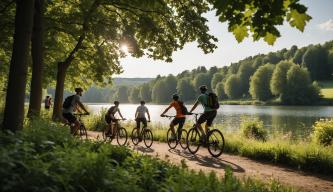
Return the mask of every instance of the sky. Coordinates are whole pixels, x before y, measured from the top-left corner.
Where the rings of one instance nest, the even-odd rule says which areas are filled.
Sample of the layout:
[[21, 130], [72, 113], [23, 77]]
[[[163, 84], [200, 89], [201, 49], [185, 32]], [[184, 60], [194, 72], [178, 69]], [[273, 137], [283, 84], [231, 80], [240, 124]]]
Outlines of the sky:
[[313, 44], [323, 43], [333, 39], [333, 0], [301, 0], [300, 2], [308, 7], [308, 13], [313, 19], [307, 24], [303, 33], [292, 27], [287, 23], [278, 27], [282, 36], [276, 40], [275, 44], [271, 46], [261, 40], [262, 41], [253, 42], [251, 38], [247, 38], [240, 43], [238, 43], [232, 33], [227, 31], [227, 24], [219, 22], [213, 11], [206, 14], [211, 34], [218, 38], [217, 49], [212, 53], [208, 54], [204, 54], [202, 50], [198, 48], [195, 42], [186, 44], [183, 49], [173, 53], [173, 62], [169, 63], [161, 61], [150, 59], [146, 57], [139, 58], [135, 58], [128, 56], [120, 61], [123, 68], [124, 72], [116, 77], [125, 77], [129, 78], [140, 77], [155, 77], [158, 75], [166, 75], [171, 74], [175, 75], [185, 70], [191, 70], [200, 66], [205, 66], [207, 69], [213, 66], [222, 67], [250, 56], [267, 53], [285, 48], [289, 49], [293, 45], [301, 47]]

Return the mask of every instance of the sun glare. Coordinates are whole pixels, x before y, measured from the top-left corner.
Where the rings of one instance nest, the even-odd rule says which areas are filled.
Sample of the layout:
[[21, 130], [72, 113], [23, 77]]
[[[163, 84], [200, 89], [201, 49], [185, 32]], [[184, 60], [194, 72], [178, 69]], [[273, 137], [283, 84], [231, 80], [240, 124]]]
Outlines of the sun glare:
[[128, 53], [128, 46], [126, 45], [122, 45], [121, 47], [121, 51], [125, 52], [123, 53]]

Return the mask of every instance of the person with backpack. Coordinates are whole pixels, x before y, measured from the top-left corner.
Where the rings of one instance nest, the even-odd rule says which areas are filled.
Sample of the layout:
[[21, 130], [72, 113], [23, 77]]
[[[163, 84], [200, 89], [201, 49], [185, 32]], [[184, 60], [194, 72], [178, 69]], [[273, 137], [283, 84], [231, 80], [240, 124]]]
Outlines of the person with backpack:
[[[208, 130], [208, 128], [212, 126], [213, 121], [215, 118], [217, 114], [217, 110], [219, 107], [217, 96], [215, 93], [207, 93], [207, 89], [208, 90], [206, 85], [203, 85], [199, 87], [200, 92], [201, 92], [189, 113], [191, 113], [195, 110], [199, 103], [203, 106], [204, 110], [204, 112], [199, 118], [197, 123], [198, 123], [199, 130], [202, 134], [202, 138], [206, 138], [206, 134]], [[201, 124], [206, 122], [205, 127], [205, 131], [203, 131]]]
[[66, 98], [63, 104], [62, 114], [65, 119], [70, 123], [71, 127], [71, 133], [74, 134], [81, 124], [80, 123], [74, 115], [74, 113], [76, 110], [80, 112], [81, 110], [79, 109], [82, 109], [87, 114], [89, 114], [88, 110], [85, 107], [82, 103], [81, 104], [80, 98], [82, 95], [83, 89], [81, 88], [75, 88], [75, 90], [76, 94], [69, 96]]
[[[114, 101], [114, 106], [112, 106], [110, 107], [105, 115], [105, 120], [107, 124], [108, 124], [107, 129], [105, 132], [106, 136], [112, 135], [114, 137], [113, 133], [115, 132], [114, 127], [112, 127], [112, 123], [117, 123], [118, 125], [118, 121], [115, 115], [118, 111], [119, 116], [124, 120], [125, 120], [122, 115], [119, 109], [119, 101]], [[119, 125], [118, 126], [119, 128]]]
[[180, 132], [185, 122], [186, 116], [186, 107], [185, 107], [183, 102], [181, 101], [179, 101], [179, 97], [178, 94], [173, 94], [172, 98], [173, 100], [170, 104], [164, 111], [161, 115], [161, 117], [165, 117], [165, 112], [166, 114], [168, 110], [173, 107], [176, 111], [176, 115], [174, 119], [171, 121], [170, 126], [173, 135], [176, 135], [174, 127], [177, 125], [178, 125], [178, 130], [177, 128], [178, 136], [179, 138], [180, 136]]

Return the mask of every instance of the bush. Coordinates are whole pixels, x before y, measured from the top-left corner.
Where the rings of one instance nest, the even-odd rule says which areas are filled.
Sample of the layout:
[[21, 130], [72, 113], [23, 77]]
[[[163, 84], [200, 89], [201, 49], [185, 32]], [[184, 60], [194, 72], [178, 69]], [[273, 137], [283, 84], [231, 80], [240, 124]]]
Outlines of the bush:
[[97, 115], [93, 115], [89, 116], [84, 119], [84, 122], [88, 130], [97, 131], [103, 131], [106, 125], [105, 118], [105, 114], [107, 113], [107, 109], [103, 108]]
[[315, 142], [319, 144], [326, 145], [332, 145], [333, 143], [333, 119], [327, 120], [329, 119], [324, 119], [326, 120], [320, 120], [316, 122], [315, 121], [314, 127], [313, 125], [314, 131], [312, 137]]
[[87, 141], [84, 142], [74, 138], [61, 126], [41, 120], [37, 120], [30, 123], [22, 132], [15, 135], [10, 133], [6, 133], [0, 132], [0, 179], [0, 191], [88, 191], [141, 191], [243, 191], [284, 191], [292, 191], [292, 189], [278, 185], [274, 180], [271, 184], [266, 184], [252, 179], [240, 180], [234, 177], [230, 169], [227, 169], [224, 178], [219, 178], [213, 173], [208, 175], [202, 172], [189, 171], [184, 163], [181, 167], [167, 163], [158, 159], [131, 152], [128, 148], [115, 146], [101, 142]]
[[258, 121], [252, 120], [254, 121], [243, 121], [241, 124], [241, 128], [243, 135], [247, 138], [253, 138], [257, 140], [267, 141], [267, 130], [264, 129], [263, 123], [262, 121]]

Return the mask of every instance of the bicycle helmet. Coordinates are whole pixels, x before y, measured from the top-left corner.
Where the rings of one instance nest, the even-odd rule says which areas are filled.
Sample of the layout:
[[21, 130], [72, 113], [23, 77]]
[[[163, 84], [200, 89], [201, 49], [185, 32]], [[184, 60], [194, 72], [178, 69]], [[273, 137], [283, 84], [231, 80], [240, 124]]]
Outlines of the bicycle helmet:
[[76, 88], [75, 87], [75, 91], [76, 93], [83, 92], [83, 89], [80, 87]]
[[206, 85], [201, 85], [199, 88], [201, 92], [206, 92], [208, 89]]
[[172, 95], [172, 99], [174, 100], [178, 100], [179, 99], [179, 95], [176, 93]]

